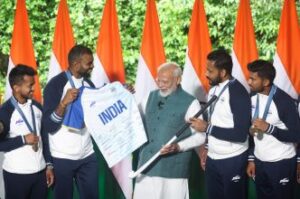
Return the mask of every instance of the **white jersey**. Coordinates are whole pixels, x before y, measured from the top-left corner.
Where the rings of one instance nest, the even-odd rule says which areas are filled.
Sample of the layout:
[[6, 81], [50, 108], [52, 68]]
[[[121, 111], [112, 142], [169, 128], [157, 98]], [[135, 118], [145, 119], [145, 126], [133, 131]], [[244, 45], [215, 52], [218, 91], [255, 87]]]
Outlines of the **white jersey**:
[[128, 92], [118, 81], [98, 89], [86, 87], [82, 88], [77, 100], [72, 105], [72, 111], [69, 115], [65, 115], [66, 120], [64, 121], [64, 125], [72, 128], [73, 129], [80, 129], [86, 125], [86, 127], [93, 137], [97, 145], [108, 163], [109, 167], [111, 167], [130, 154], [144, 143], [147, 141], [145, 132], [141, 117], [134, 99], [133, 95]]

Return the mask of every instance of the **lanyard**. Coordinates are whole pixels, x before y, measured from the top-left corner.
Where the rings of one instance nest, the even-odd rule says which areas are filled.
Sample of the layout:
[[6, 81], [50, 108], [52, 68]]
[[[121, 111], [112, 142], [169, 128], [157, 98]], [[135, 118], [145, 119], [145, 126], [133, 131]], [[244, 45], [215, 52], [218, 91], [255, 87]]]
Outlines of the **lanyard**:
[[[230, 84], [236, 80], [234, 79], [231, 80], [223, 87], [221, 91], [217, 97], [217, 98], [214, 103], [210, 106], [208, 115], [208, 119], [209, 123], [211, 121], [211, 117], [214, 111], [216, 104], [220, 97], [228, 87], [229, 85]], [[215, 87], [214, 93], [215, 95], [216, 89]]]
[[13, 105], [17, 110], [21, 116], [30, 132], [34, 134], [37, 134], [36, 128], [35, 115], [33, 109], [32, 104], [30, 105], [31, 111], [31, 115], [32, 119], [33, 127], [30, 125], [23, 112], [19, 106], [16, 99], [13, 97], [11, 97], [10, 100]]
[[[69, 81], [72, 88], [76, 88], [74, 81], [73, 81], [71, 72], [68, 70], [65, 72], [68, 80]], [[83, 87], [84, 85], [84, 80], [83, 78], [82, 85]]]
[[[267, 102], [263, 115], [262, 119], [265, 120], [266, 120], [267, 115], [270, 108], [271, 103], [274, 95], [277, 89], [278, 88], [274, 85], [272, 85], [271, 91], [270, 91]], [[253, 117], [253, 119], [257, 119], [259, 115], [259, 95], [257, 94], [256, 106], [255, 111]]]
[[74, 82], [72, 78], [71, 72], [69, 70], [65, 72], [69, 82], [70, 82], [70, 84], [72, 88], [76, 88]]

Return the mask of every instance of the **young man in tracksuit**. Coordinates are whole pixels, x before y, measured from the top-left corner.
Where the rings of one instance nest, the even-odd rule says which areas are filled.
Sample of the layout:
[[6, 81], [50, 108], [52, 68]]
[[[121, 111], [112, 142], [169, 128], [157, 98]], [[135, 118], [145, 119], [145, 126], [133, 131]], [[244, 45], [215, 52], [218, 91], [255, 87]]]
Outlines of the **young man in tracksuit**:
[[39, 199], [47, 198], [47, 188], [53, 184], [54, 177], [53, 175], [51, 159], [48, 146], [48, 135], [44, 136], [41, 130], [42, 108], [39, 103], [32, 99], [34, 88], [34, 77], [36, 73], [32, 68], [24, 65], [18, 65], [12, 69], [9, 75], [9, 82], [12, 89], [13, 96], [3, 104], [0, 110], [0, 150], [4, 151], [3, 174], [5, 189], [5, 198], [10, 199], [20, 199], [24, 198]]
[[229, 54], [222, 50], [217, 50], [208, 54], [207, 59], [207, 66], [206, 77], [208, 78], [211, 88], [208, 94], [208, 101], [214, 94], [218, 97], [215, 103], [212, 104], [208, 110], [208, 121], [197, 118], [190, 119], [191, 126], [199, 132], [206, 132], [208, 137], [208, 150], [205, 171], [205, 175], [207, 187], [208, 198], [213, 199], [242, 199], [246, 197], [246, 173], [248, 141], [248, 134], [251, 121], [251, 104], [249, 94], [240, 82], [231, 76], [232, 66], [232, 60]]
[[257, 60], [247, 65], [250, 75], [248, 82], [251, 90], [255, 94], [251, 97], [252, 105], [252, 124], [250, 132], [254, 140], [254, 149], [250, 150], [249, 161], [247, 171], [248, 175], [255, 180], [256, 190], [258, 199], [270, 199], [293, 198], [293, 188], [295, 183], [296, 171], [296, 150], [295, 143], [299, 142], [300, 134], [300, 121], [295, 100], [286, 93], [273, 84], [276, 72], [274, 66], [269, 62], [262, 60]]

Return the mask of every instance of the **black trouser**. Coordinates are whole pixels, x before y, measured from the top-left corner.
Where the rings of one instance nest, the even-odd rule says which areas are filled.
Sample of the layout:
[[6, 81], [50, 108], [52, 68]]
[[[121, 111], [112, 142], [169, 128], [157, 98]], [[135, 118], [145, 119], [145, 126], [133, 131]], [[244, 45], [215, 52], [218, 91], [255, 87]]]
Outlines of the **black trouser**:
[[99, 199], [98, 184], [98, 162], [95, 154], [93, 154], [81, 160], [71, 160], [67, 159], [53, 158], [54, 170], [55, 177], [54, 192], [54, 199], [73, 199], [73, 181], [74, 179], [81, 199]]
[[3, 169], [3, 174], [5, 189], [5, 198], [8, 199], [46, 199], [47, 197], [47, 188], [46, 175], [45, 170], [32, 174], [17, 174], [8, 172], [4, 170]]
[[219, 159], [215, 160], [208, 157], [207, 158], [205, 173], [205, 179], [207, 187], [208, 199], [242, 199], [246, 198], [246, 174], [247, 156], [247, 152], [243, 153], [234, 157], [223, 159]]
[[257, 159], [255, 160], [256, 170], [255, 183], [256, 187], [257, 199], [289, 199], [293, 198], [296, 173], [296, 157], [289, 159], [287, 159], [275, 162], [264, 162]]

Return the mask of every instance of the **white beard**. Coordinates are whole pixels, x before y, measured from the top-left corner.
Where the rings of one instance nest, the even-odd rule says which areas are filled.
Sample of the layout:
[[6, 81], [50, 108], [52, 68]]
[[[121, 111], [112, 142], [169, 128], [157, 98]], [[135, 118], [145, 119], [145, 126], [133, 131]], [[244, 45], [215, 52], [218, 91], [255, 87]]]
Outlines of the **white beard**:
[[167, 91], [163, 92], [160, 90], [159, 91], [160, 96], [162, 97], [166, 97], [170, 95], [170, 94], [176, 90], [176, 88], [174, 89], [168, 89]]

